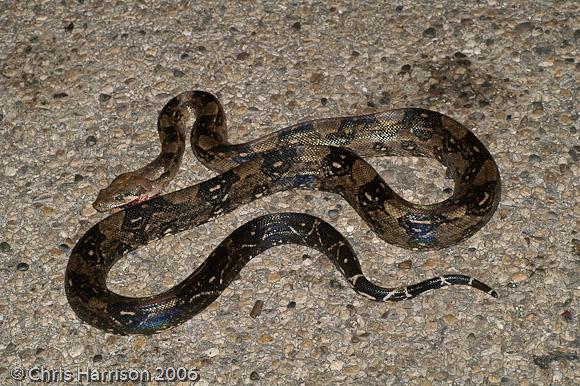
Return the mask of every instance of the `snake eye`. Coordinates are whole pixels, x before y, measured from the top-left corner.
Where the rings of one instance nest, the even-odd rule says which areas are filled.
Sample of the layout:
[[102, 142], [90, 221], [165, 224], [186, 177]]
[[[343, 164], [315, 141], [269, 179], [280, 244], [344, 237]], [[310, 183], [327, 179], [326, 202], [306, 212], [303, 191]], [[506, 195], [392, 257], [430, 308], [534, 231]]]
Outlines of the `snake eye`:
[[121, 202], [124, 201], [124, 195], [122, 194], [118, 194], [120, 195], [117, 195], [114, 197], [115, 201]]

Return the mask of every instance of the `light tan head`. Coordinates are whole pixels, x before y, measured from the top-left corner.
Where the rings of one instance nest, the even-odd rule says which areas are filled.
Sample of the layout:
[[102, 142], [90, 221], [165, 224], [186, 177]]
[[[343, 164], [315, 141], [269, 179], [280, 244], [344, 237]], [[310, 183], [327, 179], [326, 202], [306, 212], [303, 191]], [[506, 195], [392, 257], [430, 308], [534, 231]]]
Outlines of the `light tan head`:
[[97, 198], [92, 206], [99, 212], [103, 212], [117, 209], [118, 210], [126, 206], [137, 204], [147, 200], [159, 192], [154, 192], [154, 184], [149, 180], [133, 172], [129, 172], [121, 174], [117, 177], [105, 188], [99, 191]]

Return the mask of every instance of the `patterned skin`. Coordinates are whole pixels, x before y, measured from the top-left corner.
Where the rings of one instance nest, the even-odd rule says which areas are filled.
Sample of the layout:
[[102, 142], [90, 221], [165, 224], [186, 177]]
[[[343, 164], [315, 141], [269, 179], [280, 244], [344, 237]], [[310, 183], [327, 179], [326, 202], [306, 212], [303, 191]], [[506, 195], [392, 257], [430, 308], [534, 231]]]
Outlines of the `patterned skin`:
[[[281, 213], [264, 216], [243, 225], [226, 238], [190, 276], [178, 285], [160, 294], [143, 298], [124, 297], [106, 289], [106, 277], [111, 267], [125, 254], [152, 240], [198, 226], [253, 200], [277, 192], [292, 189], [319, 190], [339, 194], [351, 205], [377, 235], [387, 242], [408, 249], [437, 249], [455, 244], [473, 235], [492, 217], [500, 198], [500, 175], [495, 162], [485, 147], [472, 132], [451, 118], [428, 110], [409, 108], [368, 115], [316, 120], [294, 125], [244, 144], [227, 144], [224, 110], [215, 96], [202, 91], [181, 93], [168, 102], [159, 115], [158, 128], [162, 150], [155, 160], [138, 170], [122, 174], [100, 192], [93, 206], [100, 211], [114, 210], [118, 211], [99, 222], [83, 235], [71, 253], [66, 273], [65, 286], [69, 303], [80, 318], [93, 326], [118, 334], [151, 333], [182, 323], [210, 305], [234, 279], [249, 260], [271, 246], [290, 243], [309, 246], [324, 253], [358, 293], [377, 301], [397, 301], [411, 298], [427, 291], [454, 284], [469, 285], [497, 298], [497, 293], [484, 284], [466, 275], [444, 275], [416, 284], [394, 288], [385, 288], [374, 285], [364, 277], [357, 258], [347, 240], [331, 226], [320, 219], [301, 213]], [[420, 205], [406, 201], [392, 190], [362, 156], [417, 156], [434, 158], [448, 168], [455, 184], [453, 195], [441, 203]], [[177, 173], [185, 148], [186, 125], [194, 119], [190, 140], [194, 154], [207, 166], [222, 174], [182, 190], [163, 195], [158, 195]]]

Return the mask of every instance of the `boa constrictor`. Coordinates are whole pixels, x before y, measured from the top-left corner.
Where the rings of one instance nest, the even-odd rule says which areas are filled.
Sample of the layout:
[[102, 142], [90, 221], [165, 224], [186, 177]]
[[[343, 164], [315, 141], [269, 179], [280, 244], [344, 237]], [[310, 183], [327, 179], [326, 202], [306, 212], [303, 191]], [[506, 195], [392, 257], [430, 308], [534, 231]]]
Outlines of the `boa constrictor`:
[[[82, 320], [98, 328], [118, 334], [151, 333], [179, 324], [200, 312], [216, 299], [253, 257], [272, 246], [289, 243], [305, 245], [322, 252], [330, 259], [355, 291], [374, 300], [393, 301], [408, 299], [427, 291], [455, 284], [469, 285], [497, 298], [497, 292], [472, 277], [457, 274], [445, 275], [412, 285], [393, 288], [384, 288], [374, 285], [363, 276], [359, 262], [348, 241], [328, 223], [306, 214], [282, 213], [263, 216], [243, 225], [226, 238], [192, 274], [179, 284], [157, 295], [135, 298], [122, 296], [109, 290], [105, 282], [109, 270], [123, 255], [153, 240], [197, 226], [260, 197], [289, 189], [309, 189], [337, 193], [351, 205], [377, 235], [387, 242], [407, 249], [437, 249], [457, 243], [471, 236], [488, 221], [496, 209], [500, 196], [500, 176], [495, 162], [489, 152], [473, 133], [451, 118], [436, 112], [415, 108], [408, 108], [367, 115], [315, 120], [294, 125], [247, 143], [230, 145], [226, 139], [225, 113], [217, 97], [202, 91], [181, 93], [166, 104], [158, 117], [158, 129], [162, 150], [155, 160], [138, 170], [120, 175], [106, 188], [101, 191], [93, 207], [101, 211], [117, 208], [117, 212], [102, 220], [87, 231], [72, 250], [65, 276], [66, 294], [71, 307]], [[451, 197], [439, 203], [428, 205], [413, 204], [398, 196], [361, 156], [414, 156], [434, 158], [447, 167], [454, 181], [454, 191]], [[185, 147], [186, 125], [194, 118], [190, 146], [203, 164], [220, 173], [215, 177], [190, 187], [161, 196], [157, 195], [175, 175], [181, 162]]]

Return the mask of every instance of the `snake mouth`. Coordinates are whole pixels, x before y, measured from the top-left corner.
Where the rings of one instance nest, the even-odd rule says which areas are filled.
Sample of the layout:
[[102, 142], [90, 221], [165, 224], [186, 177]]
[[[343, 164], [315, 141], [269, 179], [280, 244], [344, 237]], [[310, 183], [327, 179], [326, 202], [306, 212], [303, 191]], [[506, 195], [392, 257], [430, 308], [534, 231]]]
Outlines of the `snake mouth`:
[[115, 212], [123, 210], [140, 204], [144, 202], [149, 200], [152, 196], [148, 195], [139, 195], [141, 196], [126, 197], [127, 201], [128, 202], [126, 202], [111, 209], [111, 210]]
[[115, 206], [108, 210], [112, 213], [116, 213], [124, 210], [134, 206], [138, 204], [138, 200], [134, 200], [120, 205]]
[[93, 203], [93, 208], [99, 212], [110, 212], [115, 213], [120, 211], [131, 206], [133, 206], [139, 203], [139, 197], [124, 197], [123, 202], [119, 202], [118, 200], [112, 201], [108, 200], [106, 201], [98, 200]]

